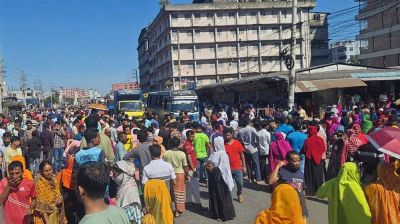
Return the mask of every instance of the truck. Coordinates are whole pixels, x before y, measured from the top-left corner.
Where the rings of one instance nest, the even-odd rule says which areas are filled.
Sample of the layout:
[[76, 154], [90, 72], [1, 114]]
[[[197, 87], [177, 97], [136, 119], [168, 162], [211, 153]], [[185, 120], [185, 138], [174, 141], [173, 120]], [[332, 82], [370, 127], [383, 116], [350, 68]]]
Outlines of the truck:
[[134, 119], [142, 119], [144, 116], [144, 103], [143, 92], [140, 90], [117, 90], [119, 91], [114, 91], [114, 109], [116, 114], [118, 114], [122, 112], [129, 117], [131, 117]]

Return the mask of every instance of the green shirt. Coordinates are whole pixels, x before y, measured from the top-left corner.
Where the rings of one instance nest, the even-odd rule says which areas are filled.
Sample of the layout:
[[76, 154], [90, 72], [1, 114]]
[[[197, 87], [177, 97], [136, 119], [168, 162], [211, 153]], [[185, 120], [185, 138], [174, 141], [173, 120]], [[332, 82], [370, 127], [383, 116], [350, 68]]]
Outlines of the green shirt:
[[120, 208], [115, 206], [110, 205], [106, 210], [99, 212], [91, 214], [85, 215], [81, 221], [80, 220], [79, 224], [131, 224], [127, 216], [124, 211]]
[[208, 136], [204, 133], [195, 133], [195, 137], [194, 142], [193, 142], [197, 158], [199, 159], [203, 159], [207, 157], [207, 149], [206, 147], [209, 142], [209, 140]]
[[187, 162], [186, 155], [184, 152], [177, 150], [168, 150], [164, 153], [163, 157], [164, 161], [165, 161], [171, 164], [174, 169], [174, 172], [177, 173], [184, 173], [184, 167], [188, 165]]

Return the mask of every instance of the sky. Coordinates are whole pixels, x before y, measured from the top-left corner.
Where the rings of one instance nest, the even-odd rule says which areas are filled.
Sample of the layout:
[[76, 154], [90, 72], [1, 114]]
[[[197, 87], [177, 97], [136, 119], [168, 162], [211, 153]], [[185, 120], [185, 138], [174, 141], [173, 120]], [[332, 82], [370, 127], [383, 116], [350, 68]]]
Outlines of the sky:
[[[41, 80], [42, 86], [45, 91], [49, 90], [51, 86], [69, 88], [79, 87], [96, 89], [105, 94], [111, 87], [112, 82], [134, 81], [133, 70], [138, 67], [137, 50], [137, 40], [142, 28], [146, 27], [157, 14], [160, 9], [157, 0], [26, 0], [22, 1], [10, 0], [0, 0], [0, 54], [6, 67], [6, 80], [9, 87], [19, 87], [19, 74], [22, 69], [27, 76], [27, 85], [33, 89], [35, 81]], [[330, 21], [332, 34], [330, 39], [346, 39], [353, 38], [357, 31], [356, 25], [353, 21], [357, 11], [352, 10], [342, 14], [332, 15]], [[318, 0], [314, 11], [325, 12], [334, 12], [357, 5], [353, 0]], [[171, 4], [190, 3], [192, 0], [170, 0]]]

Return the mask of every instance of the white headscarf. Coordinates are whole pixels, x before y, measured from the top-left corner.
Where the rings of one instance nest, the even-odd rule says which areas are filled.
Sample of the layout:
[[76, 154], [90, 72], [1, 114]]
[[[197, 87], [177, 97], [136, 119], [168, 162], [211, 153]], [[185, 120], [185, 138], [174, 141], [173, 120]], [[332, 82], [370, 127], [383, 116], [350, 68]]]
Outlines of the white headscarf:
[[113, 177], [113, 179], [117, 184], [119, 186], [118, 191], [116, 196], [117, 202], [117, 206], [122, 207], [126, 207], [124, 206], [130, 205], [135, 202], [141, 204], [140, 198], [137, 185], [134, 176], [135, 171], [135, 167], [133, 164], [123, 160], [117, 162], [114, 166], [118, 168], [123, 171], [119, 176]]
[[234, 184], [230, 168], [229, 158], [225, 151], [224, 143], [224, 139], [222, 137], [218, 137], [214, 139], [214, 148], [215, 152], [211, 154], [208, 160], [214, 164], [214, 166], [219, 168], [224, 181], [227, 185], [230, 191], [232, 191]]

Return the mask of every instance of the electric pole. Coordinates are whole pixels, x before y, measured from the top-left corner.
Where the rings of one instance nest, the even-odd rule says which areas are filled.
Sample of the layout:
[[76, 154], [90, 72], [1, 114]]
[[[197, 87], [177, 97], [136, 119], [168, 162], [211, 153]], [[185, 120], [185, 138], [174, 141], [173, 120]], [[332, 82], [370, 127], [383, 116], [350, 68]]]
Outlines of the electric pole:
[[3, 97], [4, 91], [4, 80], [6, 71], [5, 68], [4, 62], [1, 58], [0, 60], [0, 113], [3, 113], [3, 99], [4, 95]]
[[19, 74], [20, 78], [20, 89], [22, 92], [22, 94], [23, 102], [26, 109], [27, 104], [26, 103], [26, 98], [25, 94], [26, 90], [26, 85], [27, 79], [26, 75], [22, 69]]
[[136, 80], [137, 88], [140, 89], [139, 80], [138, 73], [138, 69], [133, 69], [132, 72], [133, 80]]
[[50, 84], [50, 89], [51, 93], [50, 98], [51, 96], [51, 103], [50, 101], [51, 105], [51, 109], [53, 106], [53, 96], [54, 88], [54, 84], [52, 81]]
[[288, 104], [290, 110], [294, 105], [295, 92], [296, 82], [296, 75], [295, 71], [296, 57], [296, 43], [297, 15], [297, 0], [292, 0], [292, 18], [291, 37], [290, 58], [290, 64], [289, 83], [288, 94], [289, 98], [288, 99]]

